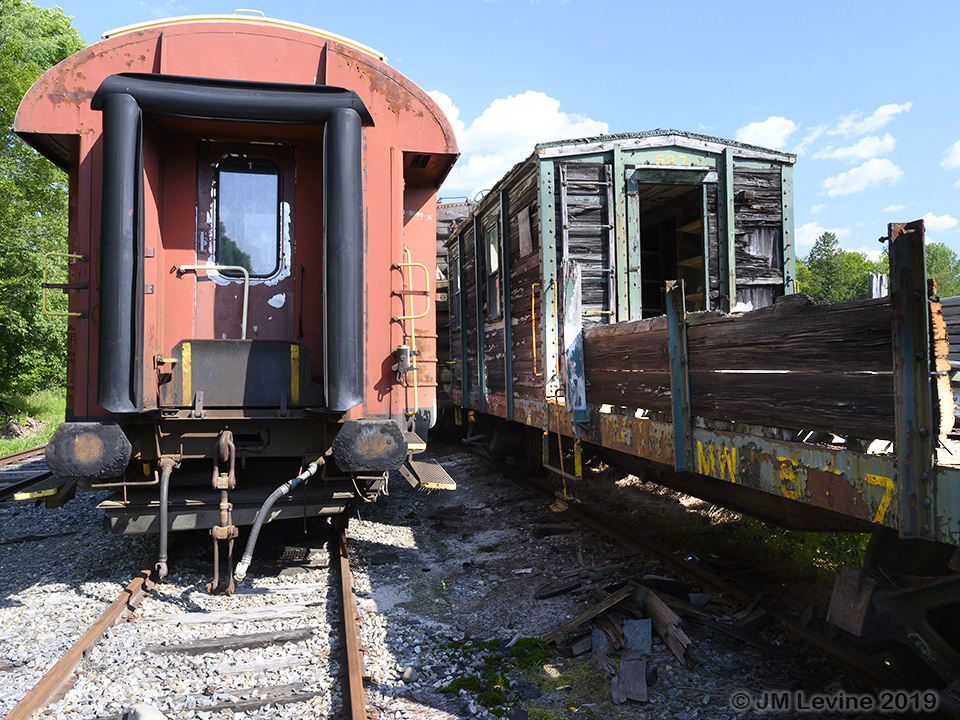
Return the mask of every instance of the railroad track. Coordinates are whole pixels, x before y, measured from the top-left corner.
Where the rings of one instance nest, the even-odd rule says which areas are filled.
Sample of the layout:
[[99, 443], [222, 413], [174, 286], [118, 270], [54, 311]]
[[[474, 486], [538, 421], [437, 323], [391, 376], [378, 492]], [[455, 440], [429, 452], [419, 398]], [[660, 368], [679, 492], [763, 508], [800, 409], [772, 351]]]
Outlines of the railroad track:
[[[30, 486], [52, 477], [43, 455], [47, 445], [43, 445], [0, 457], [0, 501], [10, 500]], [[42, 493], [31, 493], [36, 497], [44, 497]], [[55, 494], [56, 490], [54, 489], [46, 493], [50, 495]], [[29, 499], [20, 497], [16, 499]]]
[[[151, 570], [143, 570], [135, 577], [60, 659], [32, 688], [6, 716], [5, 720], [28, 720], [61, 699], [83, 670], [84, 659], [89, 657], [110, 628], [120, 623], [140, 621], [134, 615], [146, 597], [161, 600], [162, 589], [151, 579]], [[342, 716], [351, 720], [367, 720], [367, 711], [363, 686], [364, 670], [345, 530], [338, 527], [330, 544], [337, 561], [329, 564], [337, 568], [338, 601], [341, 609], [340, 638], [343, 654], [340, 662], [343, 701]], [[308, 627], [292, 630], [243, 634], [150, 645], [140, 649], [141, 653], [196, 656], [223, 656], [222, 663], [229, 663], [235, 652], [252, 648], [279, 647], [287, 643], [305, 641], [313, 635], [315, 628]], [[229, 701], [206, 705], [196, 705], [194, 710], [208, 712], [256, 710], [268, 705], [283, 706], [310, 700], [321, 693], [302, 690], [303, 682], [256, 689], [251, 697], [239, 697], [244, 693], [224, 690], [230, 697]], [[235, 618], [244, 616], [243, 598], [249, 598], [258, 590], [245, 587], [232, 601]], [[183, 625], [194, 627], [197, 613], [183, 613]], [[99, 720], [120, 720], [121, 715], [97, 715]], [[210, 622], [217, 622], [224, 613], [209, 612]], [[171, 718], [179, 715], [179, 710], [170, 710]], [[260, 617], [271, 617], [260, 607]], [[316, 589], [310, 586], [305, 588], [308, 592]]]

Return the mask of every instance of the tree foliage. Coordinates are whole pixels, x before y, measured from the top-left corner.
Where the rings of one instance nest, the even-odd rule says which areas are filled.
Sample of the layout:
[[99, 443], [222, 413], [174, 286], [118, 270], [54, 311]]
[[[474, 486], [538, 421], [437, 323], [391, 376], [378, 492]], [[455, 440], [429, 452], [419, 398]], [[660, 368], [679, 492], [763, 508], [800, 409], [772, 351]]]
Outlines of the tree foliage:
[[[65, 175], [10, 131], [20, 101], [33, 82], [50, 67], [85, 46], [70, 21], [60, 9], [44, 9], [22, 0], [0, 0], [0, 174], [0, 392], [28, 392], [41, 385], [62, 382], [65, 352], [65, 322], [42, 315], [40, 287], [44, 252], [65, 250], [67, 233], [67, 184]], [[55, 290], [51, 295], [51, 306], [65, 308], [65, 298]], [[61, 267], [60, 277], [66, 276]]]
[[960, 258], [953, 250], [941, 243], [927, 243], [925, 250], [927, 276], [933, 278], [936, 282], [938, 296], [943, 297], [954, 297], [960, 295]]
[[888, 264], [885, 257], [878, 261], [872, 261], [865, 254], [842, 249], [834, 233], [826, 232], [817, 239], [806, 260], [798, 263], [798, 282], [801, 290], [815, 299], [836, 302], [868, 298], [868, 282], [871, 273], [888, 273]]
[[[842, 250], [834, 233], [826, 232], [818, 238], [806, 259], [798, 262], [797, 272], [799, 289], [817, 300], [832, 302], [863, 299], [868, 298], [868, 278], [871, 273], [889, 274], [889, 264], [887, 250], [883, 251], [879, 260], [870, 260], [864, 253]], [[938, 294], [943, 297], [960, 296], [960, 257], [946, 245], [939, 243], [927, 243], [925, 250], [927, 276], [936, 280]]]

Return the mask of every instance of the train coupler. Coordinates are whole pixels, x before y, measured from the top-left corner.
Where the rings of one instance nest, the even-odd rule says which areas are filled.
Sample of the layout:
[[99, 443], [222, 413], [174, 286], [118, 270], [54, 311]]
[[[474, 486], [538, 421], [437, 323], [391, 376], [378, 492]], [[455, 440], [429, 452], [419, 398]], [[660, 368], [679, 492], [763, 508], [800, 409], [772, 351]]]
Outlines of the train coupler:
[[[228, 596], [233, 594], [235, 587], [233, 575], [233, 558], [234, 542], [238, 534], [238, 528], [232, 524], [228, 526], [214, 526], [210, 531], [213, 542], [213, 581], [207, 585], [207, 591], [211, 594], [224, 594]], [[220, 542], [227, 542], [227, 560], [223, 579], [220, 578]]]
[[[216, 450], [213, 463], [212, 486], [215, 490], [219, 490], [221, 495], [220, 508], [220, 524], [211, 528], [210, 532], [213, 543], [213, 581], [206, 586], [209, 594], [219, 594], [232, 595], [235, 589], [233, 573], [233, 557], [234, 541], [239, 534], [238, 529], [232, 522], [232, 505], [229, 501], [229, 491], [236, 487], [235, 464], [236, 451], [231, 430], [223, 430], [218, 437]], [[220, 545], [223, 541], [227, 543], [227, 563], [223, 581], [220, 578]], [[228, 472], [222, 472], [220, 468], [221, 463], [228, 463]]]

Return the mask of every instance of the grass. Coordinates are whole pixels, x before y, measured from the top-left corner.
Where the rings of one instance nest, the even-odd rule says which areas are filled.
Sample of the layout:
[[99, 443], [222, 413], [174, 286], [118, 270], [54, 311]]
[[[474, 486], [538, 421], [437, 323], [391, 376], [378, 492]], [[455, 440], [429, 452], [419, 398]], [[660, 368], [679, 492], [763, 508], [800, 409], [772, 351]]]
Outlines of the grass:
[[65, 390], [61, 389], [39, 391], [27, 396], [11, 395], [0, 398], [0, 402], [10, 414], [9, 416], [0, 416], [0, 422], [6, 425], [13, 424], [25, 427], [31, 418], [39, 424], [22, 437], [0, 438], [0, 455], [6, 455], [28, 449], [46, 443], [57, 427], [63, 421], [65, 412]]

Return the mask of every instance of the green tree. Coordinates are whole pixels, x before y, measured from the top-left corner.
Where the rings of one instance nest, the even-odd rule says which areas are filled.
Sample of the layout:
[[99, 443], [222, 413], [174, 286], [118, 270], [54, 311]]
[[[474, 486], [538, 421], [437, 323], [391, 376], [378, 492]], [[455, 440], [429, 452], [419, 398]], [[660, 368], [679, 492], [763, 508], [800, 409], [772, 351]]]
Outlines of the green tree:
[[864, 299], [868, 296], [868, 278], [871, 273], [888, 273], [886, 260], [872, 261], [865, 254], [842, 249], [834, 233], [826, 232], [818, 238], [806, 259], [799, 262], [797, 271], [800, 290], [815, 299], [833, 302]]
[[925, 250], [927, 276], [935, 279], [938, 295], [942, 297], [952, 297], [960, 295], [960, 258], [953, 250], [941, 243], [927, 243]]
[[[44, 9], [22, 0], [0, 0], [0, 170], [0, 392], [28, 392], [41, 385], [62, 382], [65, 351], [65, 325], [63, 321], [45, 316], [40, 311], [40, 290], [43, 256], [45, 252], [65, 249], [67, 232], [67, 184], [65, 175], [10, 131], [20, 101], [33, 82], [50, 67], [85, 46], [70, 21], [60, 9]], [[65, 308], [63, 295], [55, 291], [51, 300], [54, 307]]]

